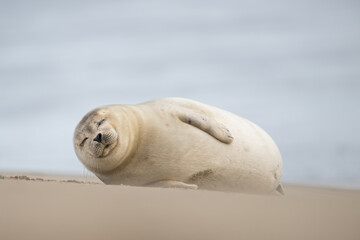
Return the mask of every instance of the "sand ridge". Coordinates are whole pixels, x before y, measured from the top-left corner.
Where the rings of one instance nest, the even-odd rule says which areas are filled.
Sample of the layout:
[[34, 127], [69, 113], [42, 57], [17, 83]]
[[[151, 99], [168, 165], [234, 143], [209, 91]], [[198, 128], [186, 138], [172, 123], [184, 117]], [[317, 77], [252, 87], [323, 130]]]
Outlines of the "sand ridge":
[[0, 179], [11, 180], [21, 180], [30, 181], [49, 182], [60, 182], [69, 183], [88, 184], [101, 184], [101, 183], [93, 181], [83, 181], [72, 179], [56, 179], [37, 177], [31, 177], [24, 175], [6, 176], [0, 175]]

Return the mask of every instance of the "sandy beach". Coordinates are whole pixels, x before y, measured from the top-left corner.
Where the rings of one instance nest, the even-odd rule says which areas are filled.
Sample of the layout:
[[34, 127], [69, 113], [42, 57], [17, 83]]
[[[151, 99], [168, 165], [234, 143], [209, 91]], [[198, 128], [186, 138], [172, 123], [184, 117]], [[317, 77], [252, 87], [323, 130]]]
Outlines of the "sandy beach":
[[328, 239], [360, 239], [360, 191], [285, 185], [286, 196], [271, 196], [216, 192], [196, 190], [167, 189], [104, 185], [94, 177], [68, 176], [55, 176], [15, 175], [2, 173], [0, 178], [0, 213], [0, 239], [166, 239]]

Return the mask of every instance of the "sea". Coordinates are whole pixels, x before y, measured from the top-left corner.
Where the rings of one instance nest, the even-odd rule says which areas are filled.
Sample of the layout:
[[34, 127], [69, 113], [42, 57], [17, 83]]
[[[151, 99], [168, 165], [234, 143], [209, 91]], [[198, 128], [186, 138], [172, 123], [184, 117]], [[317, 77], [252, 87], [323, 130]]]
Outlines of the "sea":
[[350, 0], [297, 0], [293, 1], [277, 0], [272, 1], [260, 0], [184, 0], [174, 1], [156, 0], [112, 1], [56, 0], [10, 1], [0, 0], [0, 172], [25, 172], [67, 174], [88, 174], [75, 155], [72, 142], [74, 129], [83, 116], [93, 108], [109, 104], [135, 104], [161, 97], [180, 97], [193, 99], [231, 111], [256, 123], [271, 135], [281, 151], [283, 160], [283, 183], [360, 189], [360, 1]]

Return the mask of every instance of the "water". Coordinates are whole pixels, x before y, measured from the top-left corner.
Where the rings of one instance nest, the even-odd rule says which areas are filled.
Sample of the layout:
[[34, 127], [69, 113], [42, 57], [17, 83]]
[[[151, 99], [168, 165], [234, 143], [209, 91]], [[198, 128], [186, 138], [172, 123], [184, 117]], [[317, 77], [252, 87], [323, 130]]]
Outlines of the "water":
[[0, 133], [0, 171], [27, 171], [83, 174], [84, 168], [76, 158], [72, 145], [72, 134], [77, 123], [86, 112], [98, 106], [117, 103], [132, 104], [159, 97], [176, 96], [194, 99], [226, 109], [249, 119], [261, 126], [273, 137], [282, 152], [284, 164], [283, 178], [284, 182], [360, 188], [360, 109], [360, 3], [356, 1], [249, 1], [143, 1], [42, 1], [0, 1]]

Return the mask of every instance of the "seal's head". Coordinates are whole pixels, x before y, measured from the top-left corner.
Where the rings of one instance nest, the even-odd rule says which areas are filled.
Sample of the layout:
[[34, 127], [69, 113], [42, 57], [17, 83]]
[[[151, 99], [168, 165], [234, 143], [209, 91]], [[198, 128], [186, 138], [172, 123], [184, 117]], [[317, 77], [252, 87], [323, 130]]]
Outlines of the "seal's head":
[[116, 122], [116, 118], [107, 108], [98, 108], [86, 114], [77, 126], [75, 130], [73, 141], [76, 154], [80, 161], [90, 170], [94, 172], [108, 171], [116, 167], [118, 164], [115, 160], [114, 154], [119, 146], [120, 145], [118, 133], [116, 127], [118, 125]]

